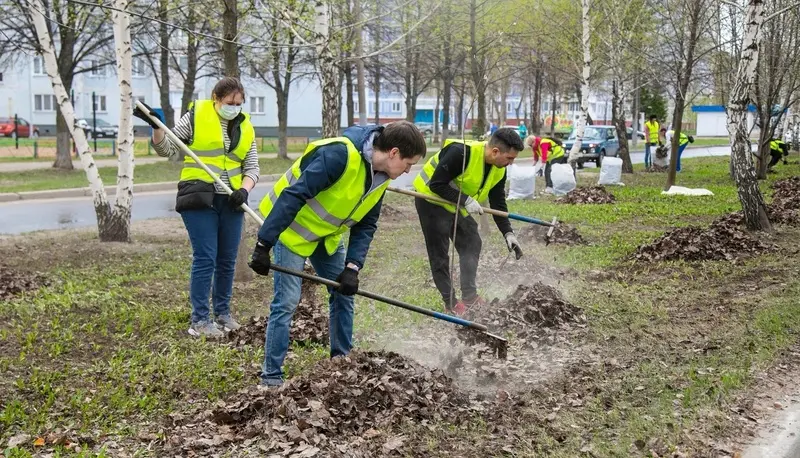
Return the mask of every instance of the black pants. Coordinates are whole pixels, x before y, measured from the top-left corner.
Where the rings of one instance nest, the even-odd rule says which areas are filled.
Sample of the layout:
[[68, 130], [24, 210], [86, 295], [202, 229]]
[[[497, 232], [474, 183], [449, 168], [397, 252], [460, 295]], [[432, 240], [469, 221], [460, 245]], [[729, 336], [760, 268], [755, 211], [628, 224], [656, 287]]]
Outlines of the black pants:
[[782, 150], [771, 149], [770, 152], [771, 155], [771, 159], [768, 165], [768, 168], [771, 168], [778, 163], [783, 156], [783, 150], [781, 149]]
[[[450, 295], [452, 282], [450, 276], [449, 251], [455, 220], [455, 215], [444, 208], [419, 198], [414, 199], [426, 245], [429, 261], [434, 282], [444, 301], [446, 309], [451, 309], [457, 300], [454, 296], [451, 303]], [[461, 292], [464, 299], [471, 300], [477, 295], [476, 278], [478, 264], [482, 243], [478, 230], [478, 223], [470, 216], [465, 217], [459, 214], [456, 234], [455, 247], [459, 255]]]
[[567, 154], [559, 158], [547, 161], [545, 168], [545, 173], [546, 187], [552, 188], [553, 186], [551, 176], [552, 168], [552, 164], [566, 164], [568, 160]]

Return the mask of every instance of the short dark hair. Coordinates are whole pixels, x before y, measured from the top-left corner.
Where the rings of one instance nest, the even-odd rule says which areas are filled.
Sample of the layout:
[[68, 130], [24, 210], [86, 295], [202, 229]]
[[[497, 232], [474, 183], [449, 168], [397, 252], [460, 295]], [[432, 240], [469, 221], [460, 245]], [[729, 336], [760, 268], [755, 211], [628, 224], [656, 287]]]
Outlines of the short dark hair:
[[212, 91], [212, 97], [215, 97], [220, 100], [233, 93], [240, 93], [244, 99], [245, 93], [244, 88], [239, 79], [232, 77], [224, 77], [219, 81], [217, 82]]
[[417, 126], [408, 121], [396, 121], [385, 126], [380, 134], [376, 136], [373, 142], [373, 147], [381, 151], [387, 152], [394, 148], [398, 148], [401, 157], [406, 159], [418, 156], [425, 157], [427, 150], [427, 146], [424, 136]]
[[650, 120], [657, 119], [657, 116], [655, 114], [651, 114], [649, 118]]
[[499, 128], [493, 133], [489, 139], [488, 144], [491, 147], [498, 147], [503, 153], [507, 153], [511, 148], [519, 152], [524, 150], [524, 144], [516, 129], [510, 128]]

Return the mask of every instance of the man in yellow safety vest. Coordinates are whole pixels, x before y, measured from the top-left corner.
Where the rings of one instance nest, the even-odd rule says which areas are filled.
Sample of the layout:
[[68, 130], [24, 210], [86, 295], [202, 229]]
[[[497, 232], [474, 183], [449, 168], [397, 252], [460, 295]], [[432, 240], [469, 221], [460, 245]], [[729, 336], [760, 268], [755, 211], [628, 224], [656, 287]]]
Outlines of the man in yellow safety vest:
[[651, 153], [651, 147], [660, 144], [659, 131], [659, 124], [655, 115], [651, 115], [648, 122], [644, 122], [645, 136], [646, 141], [645, 144], [645, 155], [644, 159], [646, 168], [650, 168], [653, 164]]
[[[406, 121], [398, 121], [385, 126], [362, 127], [354, 126], [345, 130], [342, 137], [310, 142], [304, 153], [276, 183], [270, 193], [261, 201], [259, 209], [265, 218], [249, 265], [259, 275], [268, 275], [271, 266], [270, 251], [274, 249], [274, 264], [300, 272], [308, 258], [318, 275], [341, 283], [338, 289], [329, 288], [331, 357], [346, 355], [351, 350], [354, 307], [353, 295], [358, 291], [358, 277], [377, 226], [383, 196], [391, 180], [410, 170], [426, 153], [425, 139], [417, 127]], [[291, 320], [300, 298], [301, 278], [274, 271], [274, 293], [265, 338], [265, 354], [260, 383], [265, 386], [277, 386], [283, 383], [282, 366], [288, 349]], [[342, 235], [349, 230], [349, 242], [346, 249]]]
[[[498, 128], [486, 142], [448, 140], [442, 149], [427, 162], [413, 184], [417, 192], [446, 200], [453, 203], [447, 204], [416, 198], [415, 203], [425, 241], [434, 282], [444, 301], [446, 311], [462, 316], [469, 307], [484, 304], [483, 299], [478, 294], [475, 280], [482, 242], [478, 230], [478, 223], [469, 215], [484, 213], [480, 203], [488, 198], [491, 209], [507, 211], [505, 194], [506, 169], [524, 148], [522, 140], [514, 128]], [[448, 253], [451, 237], [459, 254], [462, 301], [458, 301], [451, 290]], [[507, 217], [494, 216], [495, 223], [505, 238], [509, 251], [514, 250], [518, 257], [523, 254]]]

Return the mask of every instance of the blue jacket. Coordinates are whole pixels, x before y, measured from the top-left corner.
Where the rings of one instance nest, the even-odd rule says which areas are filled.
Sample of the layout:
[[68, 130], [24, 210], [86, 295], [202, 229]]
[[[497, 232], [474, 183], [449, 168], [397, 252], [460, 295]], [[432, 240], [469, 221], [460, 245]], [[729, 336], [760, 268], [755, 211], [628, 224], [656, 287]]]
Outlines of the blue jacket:
[[[274, 246], [277, 242], [280, 234], [287, 229], [307, 200], [312, 198], [332, 185], [343, 175], [346, 168], [348, 155], [346, 147], [340, 143], [320, 147], [314, 152], [303, 158], [300, 165], [301, 174], [297, 182], [283, 190], [258, 233], [258, 239], [265, 245]], [[351, 262], [362, 268], [377, 226], [383, 197], [357, 224], [351, 228], [347, 250], [346, 263]], [[374, 134], [380, 135], [384, 126], [373, 126], [369, 127], [353, 126], [344, 130], [344, 136], [351, 140], [362, 155], [362, 159], [371, 171], [372, 165], [372, 147], [368, 142]], [[368, 173], [365, 185], [365, 192], [389, 179], [387, 175], [380, 173]]]

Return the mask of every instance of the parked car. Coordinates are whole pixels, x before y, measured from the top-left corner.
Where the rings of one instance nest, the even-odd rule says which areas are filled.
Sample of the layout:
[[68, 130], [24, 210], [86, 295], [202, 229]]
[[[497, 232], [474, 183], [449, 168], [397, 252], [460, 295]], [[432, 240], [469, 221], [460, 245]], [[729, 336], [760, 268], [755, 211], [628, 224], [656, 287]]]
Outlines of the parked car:
[[93, 133], [93, 123], [92, 119], [81, 118], [76, 121], [76, 126], [84, 130], [87, 138], [116, 138], [118, 133], [118, 125], [112, 125], [104, 120], [100, 119], [96, 119], [96, 127]]
[[[581, 153], [577, 162], [578, 167], [582, 169], [584, 162], [595, 162], [599, 168], [604, 157], [608, 156], [617, 157], [619, 149], [619, 143], [615, 127], [606, 125], [592, 125], [585, 128], [584, 136], [581, 147]], [[568, 154], [575, 141], [575, 131], [573, 130], [563, 145]]]
[[[645, 133], [642, 131], [637, 131], [637, 137], [642, 140], [645, 138]], [[628, 139], [632, 139], [632, 128], [626, 128], [627, 136]]]
[[40, 136], [38, 128], [33, 127], [33, 133], [31, 136], [31, 125], [23, 118], [17, 118], [17, 131], [14, 130], [14, 118], [0, 117], [0, 136], [15, 138], [18, 136], [21, 138], [36, 137]]
[[417, 127], [423, 134], [428, 135], [432, 135], [434, 130], [434, 128], [433, 123], [427, 122], [414, 122]]

